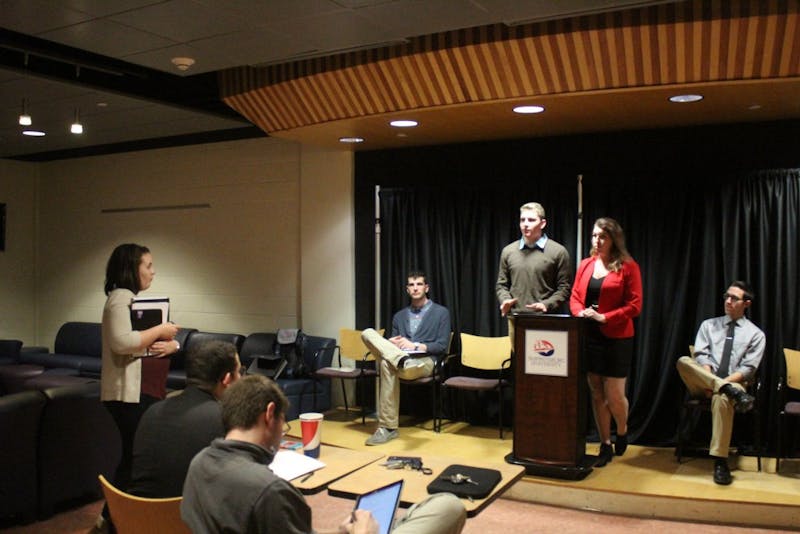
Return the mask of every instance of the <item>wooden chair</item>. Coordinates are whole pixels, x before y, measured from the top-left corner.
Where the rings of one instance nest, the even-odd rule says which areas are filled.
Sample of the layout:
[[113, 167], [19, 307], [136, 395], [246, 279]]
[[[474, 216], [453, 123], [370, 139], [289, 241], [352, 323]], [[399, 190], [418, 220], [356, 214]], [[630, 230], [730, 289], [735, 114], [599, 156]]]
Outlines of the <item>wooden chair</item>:
[[504, 388], [508, 386], [509, 382], [505, 375], [511, 364], [511, 344], [508, 336], [496, 337], [484, 337], [461, 333], [461, 356], [460, 361], [462, 368], [476, 370], [484, 375], [496, 372], [496, 378], [485, 378], [476, 376], [464, 375], [451, 376], [442, 382], [442, 388], [449, 388], [473, 391], [497, 391], [498, 395], [499, 417], [498, 423], [500, 439], [503, 439], [503, 421], [502, 412]]
[[121, 491], [109, 483], [102, 474], [99, 478], [112, 521], [118, 534], [134, 534], [149, 533], [170, 534], [191, 534], [191, 529], [181, 520], [180, 507], [182, 497], [164, 498], [144, 498], [131, 495]]
[[789, 400], [789, 389], [800, 391], [800, 350], [796, 350], [785, 348], [783, 349], [786, 373], [785, 377], [780, 377], [778, 385], [778, 395], [780, 410], [778, 419], [777, 436], [776, 473], [780, 471], [780, 459], [784, 456], [783, 443], [782, 437], [786, 420], [791, 416], [800, 417], [800, 402]]
[[444, 354], [436, 355], [427, 355], [435, 361], [431, 376], [423, 377], [411, 380], [400, 379], [401, 384], [413, 387], [423, 386], [431, 388], [433, 429], [436, 433], [441, 431], [441, 417], [438, 409], [439, 405], [439, 400], [440, 386], [442, 382], [444, 373], [444, 367], [450, 359], [454, 356], [451, 352], [453, 334], [451, 331], [447, 349]]
[[[681, 463], [689, 440], [690, 440], [702, 412], [711, 412], [711, 402], [709, 398], [696, 398], [689, 395], [687, 389], [682, 403], [679, 417], [676, 450], [676, 460]], [[761, 428], [759, 415], [762, 384], [759, 367], [754, 383], [745, 385], [747, 392], [755, 398], [753, 408], [746, 415], [752, 417], [753, 425], [753, 445], [756, 450], [758, 470], [761, 472], [762, 460]], [[695, 357], [694, 346], [690, 344], [689, 349], [691, 357]], [[738, 412], [735, 416], [739, 416]]]
[[[366, 402], [366, 379], [370, 377], [374, 379], [378, 374], [374, 366], [375, 359], [361, 339], [361, 330], [342, 328], [339, 333], [339, 344], [335, 347], [335, 351], [338, 356], [338, 366], [323, 367], [315, 371], [315, 377], [337, 379], [341, 379], [342, 391], [346, 412], [350, 413], [344, 380], [355, 380], [361, 385], [362, 399]], [[342, 357], [354, 360], [355, 368], [342, 367]], [[365, 424], [366, 410], [362, 405], [362, 424]], [[371, 368], [369, 362], [373, 362]], [[383, 334], [382, 328], [379, 332]]]

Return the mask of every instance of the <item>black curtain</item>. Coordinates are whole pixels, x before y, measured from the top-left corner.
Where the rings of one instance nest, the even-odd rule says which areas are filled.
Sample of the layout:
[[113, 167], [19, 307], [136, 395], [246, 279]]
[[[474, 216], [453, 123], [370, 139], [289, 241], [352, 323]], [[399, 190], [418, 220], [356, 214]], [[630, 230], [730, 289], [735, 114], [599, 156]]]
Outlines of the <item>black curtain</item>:
[[[783, 364], [782, 347], [800, 347], [797, 321], [800, 233], [797, 213], [800, 208], [800, 171], [793, 169], [738, 173], [723, 171], [694, 175], [681, 171], [584, 174], [583, 236], [589, 236], [594, 219], [603, 215], [617, 219], [625, 229], [629, 251], [641, 266], [644, 289], [644, 307], [636, 326], [636, 356], [627, 389], [631, 403], [630, 432], [639, 443], [661, 445], [674, 444], [679, 402], [684, 393], [674, 365], [678, 357], [687, 353], [701, 320], [723, 313], [721, 296], [730, 281], [741, 278], [750, 282], [757, 296], [749, 317], [767, 333], [767, 347], [761, 371], [766, 393], [761, 425], [772, 448], [777, 401], [774, 392]], [[582, 250], [576, 251], [577, 189], [575, 176], [549, 176], [546, 180], [520, 176], [518, 188], [440, 186], [394, 187], [380, 190], [382, 323], [389, 326], [392, 313], [408, 303], [404, 288], [406, 271], [420, 268], [428, 273], [432, 298], [450, 309], [455, 330], [484, 335], [503, 335], [506, 331], [505, 320], [499, 316], [494, 290], [500, 249], [519, 236], [517, 220], [519, 206], [526, 201], [539, 201], [547, 208], [547, 235], [565, 245], [574, 258], [588, 254], [588, 238]]]
[[538, 201], [544, 205], [548, 219], [546, 230], [549, 236], [562, 243], [575, 241], [577, 196], [575, 182], [568, 179], [557, 180], [531, 180], [530, 186], [510, 191], [487, 190], [476, 188], [389, 188], [380, 190], [381, 236], [381, 324], [390, 328], [392, 315], [408, 302], [405, 286], [407, 273], [411, 270], [423, 270], [427, 275], [431, 288], [430, 297], [450, 310], [454, 331], [483, 335], [501, 335], [507, 333], [507, 321], [499, 315], [495, 287], [500, 250], [508, 243], [519, 238], [519, 207], [527, 201]]

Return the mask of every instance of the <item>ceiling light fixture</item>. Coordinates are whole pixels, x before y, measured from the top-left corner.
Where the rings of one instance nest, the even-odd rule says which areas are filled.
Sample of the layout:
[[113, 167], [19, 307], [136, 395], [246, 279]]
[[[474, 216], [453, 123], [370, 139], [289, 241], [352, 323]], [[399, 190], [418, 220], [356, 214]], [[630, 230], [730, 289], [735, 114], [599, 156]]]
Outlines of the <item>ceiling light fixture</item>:
[[339, 137], [339, 142], [344, 143], [348, 143], [355, 144], [364, 142], [364, 138], [360, 137], [341, 137], [340, 139]]
[[702, 95], [692, 94], [684, 94], [680, 95], [676, 95], [669, 97], [669, 101], [676, 103], [688, 103], [700, 101], [704, 98]]
[[22, 111], [19, 116], [18, 121], [19, 125], [28, 126], [32, 125], [32, 119], [29, 113], [28, 108], [27, 99], [23, 98], [22, 103]]
[[35, 137], [41, 137], [46, 135], [45, 132], [36, 130], [23, 130], [22, 133], [23, 135]]
[[390, 126], [403, 128], [412, 127], [416, 127], [418, 124], [418, 122], [413, 120], [394, 120], [390, 122]]
[[195, 59], [188, 57], [174, 57], [170, 60], [176, 68], [181, 71], [185, 71], [195, 64]]
[[523, 105], [519, 106], [513, 107], [513, 112], [521, 114], [537, 114], [542, 112], [546, 109], [542, 106], [536, 105]]
[[80, 121], [79, 111], [76, 107], [75, 112], [74, 121], [71, 125], [70, 129], [71, 133], [76, 134], [83, 134], [83, 126]]

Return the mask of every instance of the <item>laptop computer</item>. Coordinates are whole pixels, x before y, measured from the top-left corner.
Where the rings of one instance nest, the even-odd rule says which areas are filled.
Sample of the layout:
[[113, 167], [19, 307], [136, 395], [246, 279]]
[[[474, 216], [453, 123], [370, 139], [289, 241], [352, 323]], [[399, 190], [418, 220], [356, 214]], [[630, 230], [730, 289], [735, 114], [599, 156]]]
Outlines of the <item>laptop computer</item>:
[[356, 510], [369, 510], [379, 525], [379, 534], [389, 534], [391, 530], [395, 514], [399, 505], [401, 492], [403, 485], [403, 479], [359, 496], [355, 506]]

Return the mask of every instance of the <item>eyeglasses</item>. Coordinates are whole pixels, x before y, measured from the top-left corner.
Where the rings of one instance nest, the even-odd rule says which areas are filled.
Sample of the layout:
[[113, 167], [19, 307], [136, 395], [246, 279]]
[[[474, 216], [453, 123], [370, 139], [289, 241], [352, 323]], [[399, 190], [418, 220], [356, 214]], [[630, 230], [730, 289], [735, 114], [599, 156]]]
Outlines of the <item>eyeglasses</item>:
[[284, 426], [282, 432], [282, 436], [284, 436], [286, 435], [291, 431], [291, 427], [289, 423], [288, 422], [284, 422]]
[[723, 301], [727, 301], [729, 298], [731, 302], [735, 304], [741, 301], [745, 301], [750, 300], [746, 297], [742, 298], [728, 293], [725, 293], [721, 296], [723, 297]]

